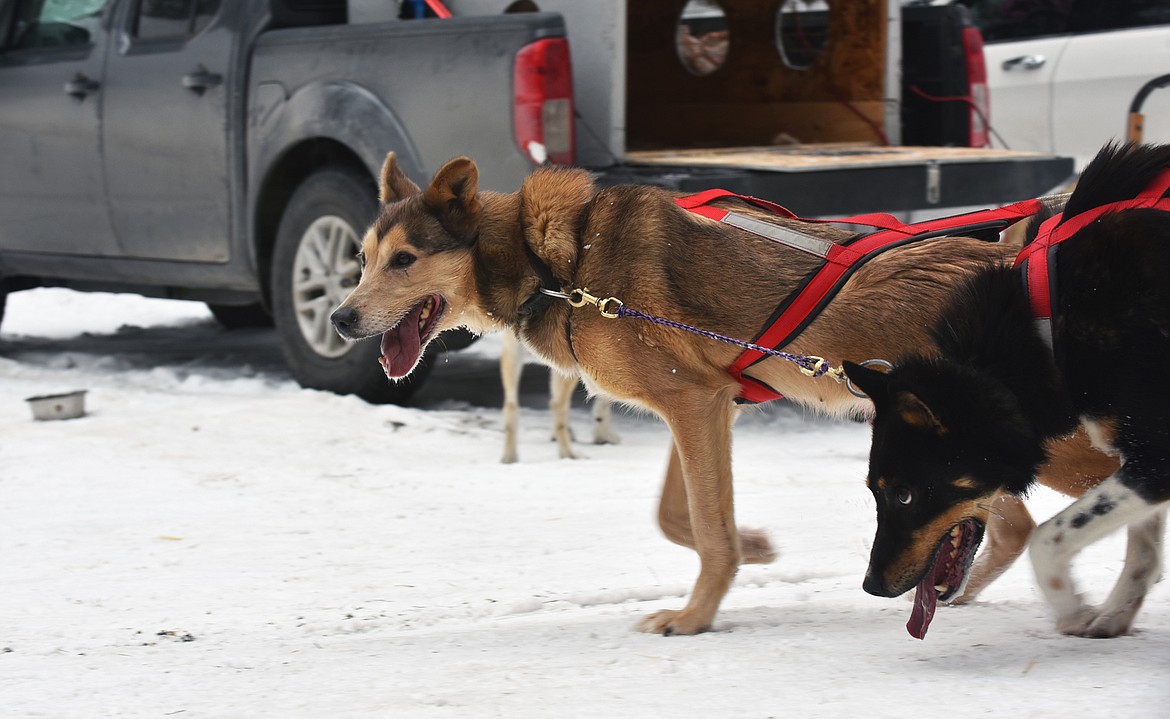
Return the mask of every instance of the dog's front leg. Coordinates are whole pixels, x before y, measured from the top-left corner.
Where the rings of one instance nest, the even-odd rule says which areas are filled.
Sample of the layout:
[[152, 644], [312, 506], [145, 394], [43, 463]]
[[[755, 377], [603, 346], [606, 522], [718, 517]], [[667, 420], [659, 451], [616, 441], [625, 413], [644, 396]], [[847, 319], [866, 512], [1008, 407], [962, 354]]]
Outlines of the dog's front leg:
[[1159, 581], [1162, 564], [1162, 538], [1165, 532], [1166, 509], [1162, 509], [1141, 522], [1129, 525], [1127, 537], [1127, 551], [1123, 571], [1110, 595], [1101, 606], [1098, 615], [1089, 626], [1086, 635], [1097, 637], [1110, 637], [1130, 633], [1135, 617], [1152, 585]]
[[694, 547], [700, 556], [700, 573], [687, 605], [681, 610], [663, 610], [644, 619], [639, 626], [642, 630], [666, 635], [698, 633], [709, 629], [722, 599], [730, 586], [740, 562], [739, 539], [734, 520], [731, 463], [731, 436], [734, 408], [731, 398], [721, 391], [711, 395], [708, 389], [690, 391], [675, 397], [664, 416], [673, 434], [684, 483]]
[[[1032, 538], [1030, 552], [1039, 586], [1056, 611], [1058, 632], [1089, 637], [1111, 637], [1128, 631], [1146, 593], [1157, 577], [1162, 525], [1160, 514], [1166, 512], [1165, 502], [1160, 505], [1148, 503], [1120, 479], [1132, 467], [1131, 463], [1038, 528]], [[1071, 559], [1082, 549], [1125, 525], [1137, 525], [1138, 532], [1130, 532], [1129, 539], [1132, 544], [1122, 576], [1106, 604], [1100, 609], [1085, 605], [1073, 584], [1070, 571]]]

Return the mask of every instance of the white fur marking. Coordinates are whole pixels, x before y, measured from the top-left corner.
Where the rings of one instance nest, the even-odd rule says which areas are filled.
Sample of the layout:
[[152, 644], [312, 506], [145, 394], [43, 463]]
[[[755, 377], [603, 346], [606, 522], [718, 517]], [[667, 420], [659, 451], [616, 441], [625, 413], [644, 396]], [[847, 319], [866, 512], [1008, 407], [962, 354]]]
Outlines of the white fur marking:
[[[1036, 529], [1030, 544], [1030, 554], [1039, 586], [1057, 613], [1057, 629], [1064, 633], [1084, 636], [1109, 637], [1128, 632], [1134, 617], [1150, 587], [1158, 578], [1161, 562], [1161, 544], [1167, 503], [1152, 506], [1127, 487], [1114, 475]], [[1084, 548], [1123, 526], [1129, 526], [1129, 539], [1125, 567], [1108, 599], [1099, 607], [1086, 606], [1077, 592], [1071, 574], [1071, 559]]]

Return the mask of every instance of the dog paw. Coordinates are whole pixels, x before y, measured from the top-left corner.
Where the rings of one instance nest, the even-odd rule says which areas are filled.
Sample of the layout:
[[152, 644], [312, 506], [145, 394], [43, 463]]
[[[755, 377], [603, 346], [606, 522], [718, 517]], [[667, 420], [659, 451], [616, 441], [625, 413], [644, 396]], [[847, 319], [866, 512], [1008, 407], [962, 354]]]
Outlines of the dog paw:
[[1088, 631], [1084, 636], [1095, 638], [1110, 638], [1131, 634], [1134, 616], [1130, 614], [1102, 614], [1089, 625]]
[[1087, 606], [1082, 606], [1071, 612], [1058, 617], [1056, 621], [1056, 630], [1063, 634], [1076, 636], [1081, 634], [1088, 626], [1096, 616], [1092, 608]]
[[[1114, 636], [1117, 634], [1099, 634], [1092, 627], [1102, 618], [1097, 609], [1089, 606], [1083, 606], [1072, 613], [1058, 618], [1056, 624], [1057, 631], [1066, 635], [1093, 638]], [[1103, 624], [1099, 629], [1104, 629]]]
[[664, 636], [685, 635], [692, 635], [708, 631], [710, 627], [710, 619], [699, 619], [695, 613], [685, 610], [662, 610], [644, 618], [638, 624], [639, 631], [660, 634]]
[[518, 462], [518, 453], [514, 450], [509, 450], [504, 453], [500, 461], [501, 463], [506, 464], [512, 464]]
[[773, 562], [777, 556], [777, 552], [773, 548], [767, 534], [761, 529], [738, 529], [740, 543], [742, 564], [767, 564]]
[[1086, 608], [1073, 617], [1066, 620], [1058, 621], [1058, 630], [1065, 634], [1089, 638], [1110, 638], [1130, 634], [1136, 611], [1126, 611], [1114, 612], [1102, 611]]

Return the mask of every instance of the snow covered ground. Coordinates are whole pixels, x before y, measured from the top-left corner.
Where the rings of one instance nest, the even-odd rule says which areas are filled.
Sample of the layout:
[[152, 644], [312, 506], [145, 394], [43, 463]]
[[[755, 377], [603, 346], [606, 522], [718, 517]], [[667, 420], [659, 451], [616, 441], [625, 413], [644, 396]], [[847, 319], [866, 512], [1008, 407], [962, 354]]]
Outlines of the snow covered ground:
[[[899, 717], [908, 715], [1125, 718], [1170, 716], [1170, 581], [1157, 586], [1139, 616], [1137, 634], [1109, 641], [1057, 636], [1024, 560], [970, 607], [941, 608], [924, 642], [904, 632], [910, 602], [869, 597], [860, 587], [873, 530], [873, 505], [863, 485], [869, 430], [862, 424], [827, 422], [781, 404], [747, 415], [738, 425], [735, 452], [739, 524], [768, 528], [782, 554], [774, 565], [743, 567], [711, 634], [666, 638], [634, 632], [637, 619], [659, 608], [681, 606], [698, 569], [696, 558], [660, 537], [653, 519], [669, 436], [658, 420], [629, 413], [616, 418], [622, 445], [582, 448], [588, 459], [561, 462], [549, 440], [541, 370], [527, 373], [520, 465], [504, 466], [494, 342], [489, 338], [437, 366], [414, 408], [379, 406], [296, 387], [282, 366], [271, 330], [223, 331], [200, 304], [39, 289], [10, 296], [0, 338], [0, 717]], [[1121, 565], [1124, 539], [1115, 536], [1085, 553], [1076, 572], [1091, 598], [1102, 599]], [[88, 416], [65, 422], [33, 422], [24, 397], [87, 388]], [[1039, 519], [1052, 515], [1063, 499], [1040, 490], [1029, 503]], [[578, 402], [573, 415], [579, 437], [588, 434], [588, 410]]]

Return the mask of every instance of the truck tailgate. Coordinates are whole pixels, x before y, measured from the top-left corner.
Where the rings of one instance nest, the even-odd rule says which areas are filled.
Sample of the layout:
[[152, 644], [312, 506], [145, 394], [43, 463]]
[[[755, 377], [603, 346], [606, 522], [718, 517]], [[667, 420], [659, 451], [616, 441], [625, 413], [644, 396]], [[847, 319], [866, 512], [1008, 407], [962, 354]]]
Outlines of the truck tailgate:
[[1073, 160], [1028, 152], [975, 148], [941, 147], [877, 146], [855, 143], [830, 143], [813, 145], [646, 151], [627, 152], [624, 165], [604, 170], [603, 183], [648, 182], [687, 192], [718, 186], [738, 193], [758, 196], [781, 203], [800, 214], [813, 216], [878, 211], [905, 211], [1007, 203], [1043, 194], [1068, 180], [1073, 175]]
[[[251, 71], [253, 149], [279, 135], [278, 151], [301, 135], [308, 139], [331, 136], [312, 125], [327, 123], [346, 139], [358, 138], [356, 149], [371, 172], [376, 173], [387, 151], [395, 150], [407, 171], [423, 182], [449, 158], [467, 154], [479, 163], [481, 189], [513, 192], [533, 166], [516, 141], [513, 130], [513, 77], [517, 52], [537, 39], [564, 36], [563, 18], [553, 13], [524, 13], [439, 20], [419, 20], [274, 30], [263, 34], [256, 41]], [[266, 158], [253, 157], [250, 166], [263, 166]]]

